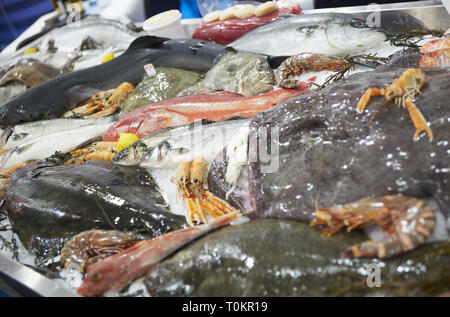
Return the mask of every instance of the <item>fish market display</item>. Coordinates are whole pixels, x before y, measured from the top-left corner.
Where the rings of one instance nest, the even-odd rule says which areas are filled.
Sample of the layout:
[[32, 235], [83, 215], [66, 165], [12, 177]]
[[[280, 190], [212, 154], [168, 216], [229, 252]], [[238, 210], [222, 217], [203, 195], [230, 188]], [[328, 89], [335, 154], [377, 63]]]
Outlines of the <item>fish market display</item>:
[[62, 73], [59, 69], [47, 64], [39, 62], [40, 61], [30, 59], [24, 62], [19, 65], [14, 67], [6, 72], [0, 79], [0, 86], [3, 86], [8, 83], [13, 81], [17, 81], [22, 83], [29, 87], [32, 87], [59, 75]]
[[110, 229], [139, 232], [154, 237], [175, 229], [180, 229], [185, 225], [184, 217], [171, 214], [164, 208], [165, 202], [158, 190], [150, 175], [135, 167], [114, 167], [108, 162], [97, 161], [75, 166], [69, 165], [57, 166], [51, 162], [42, 162], [29, 164], [15, 173], [12, 179], [6, 195], [7, 199], [6, 207], [10, 218], [22, 242], [28, 249], [39, 257], [56, 256], [61, 249], [65, 240], [84, 231], [94, 229]]
[[79, 106], [63, 114], [63, 117], [68, 118], [88, 118], [86, 119], [96, 118], [113, 114], [119, 109], [124, 101], [127, 97], [130, 92], [134, 89], [133, 85], [127, 82], [124, 82], [117, 87], [113, 89], [96, 93], [88, 100]]
[[351, 15], [336, 13], [315, 13], [298, 15], [277, 20], [259, 27], [244, 35], [228, 45], [236, 49], [274, 56], [289, 56], [305, 52], [321, 54], [325, 54], [333, 56], [343, 56], [351, 54], [360, 54], [378, 46], [386, 40], [386, 35], [382, 29], [367, 26], [367, 20]]
[[368, 287], [366, 282], [369, 278], [374, 263], [374, 259], [342, 259], [340, 254], [343, 246], [364, 241], [368, 237], [362, 232], [339, 232], [329, 238], [323, 238], [306, 223], [294, 221], [273, 219], [252, 220], [238, 226], [230, 226], [201, 238], [169, 258], [155, 265], [145, 278], [144, 282], [149, 296], [217, 297], [240, 296], [246, 297], [335, 296], [339, 297], [354, 296], [436, 296], [449, 290], [450, 241], [443, 241], [431, 243], [409, 253], [390, 259], [376, 260], [381, 270], [381, 287]]
[[180, 94], [188, 94], [189, 91], [202, 90], [220, 91], [220, 90], [238, 93], [247, 96], [252, 96], [267, 92], [273, 89], [274, 83], [274, 75], [267, 58], [256, 54], [241, 52], [231, 52], [220, 59], [212, 69], [205, 74], [205, 78], [199, 83], [193, 87], [189, 88]]
[[[430, 142], [428, 133], [417, 130], [415, 142], [412, 137], [416, 123], [412, 124], [407, 111], [395, 111], [392, 107], [381, 108], [387, 101], [378, 100], [378, 109], [369, 108], [361, 113], [356, 108], [366, 88], [387, 86], [407, 72], [406, 66], [417, 63], [418, 54], [409, 57], [400, 56], [395, 63], [380, 67], [374, 71], [355, 74], [320, 91], [291, 99], [265, 112], [259, 114], [252, 124], [257, 136], [262, 137], [268, 131], [279, 131], [278, 148], [279, 158], [272, 164], [279, 164], [275, 174], [260, 172], [269, 162], [254, 161], [249, 164], [249, 210], [256, 217], [271, 217], [309, 221], [314, 225], [324, 225], [325, 233], [332, 233], [341, 228], [354, 229], [376, 223], [390, 234], [379, 241], [369, 243], [371, 250], [364, 245], [354, 245], [348, 252], [354, 257], [363, 256], [366, 251], [371, 256], [388, 256], [407, 251], [423, 243], [433, 234], [447, 240], [448, 234], [445, 223], [449, 216], [449, 185], [447, 181], [448, 145], [447, 139], [449, 130], [447, 101], [450, 95], [447, 88], [449, 72], [425, 72], [427, 80], [414, 104], [425, 116], [433, 137]], [[409, 228], [402, 231], [401, 223]], [[415, 92], [416, 86], [409, 86]], [[338, 91], [345, 91], [344, 95]]]
[[[62, 74], [63, 71], [46, 63], [44, 63], [32, 58], [25, 58], [23, 59], [5, 66], [0, 69], [0, 105], [4, 105], [3, 104], [24, 91], [28, 88], [35, 86], [50, 79]], [[20, 87], [23, 89], [18, 89], [15, 87]]]
[[77, 290], [80, 295], [91, 296], [99, 295], [112, 289], [116, 289], [124, 286], [131, 281], [143, 275], [154, 265], [178, 249], [182, 247], [191, 241], [213, 230], [226, 225], [239, 216], [239, 212], [233, 212], [214, 221], [206, 225], [188, 228], [175, 231], [162, 235], [151, 240], [143, 241], [136, 244], [132, 247], [122, 252], [97, 262], [88, 268], [86, 278], [84, 282]]
[[[62, 119], [58, 119], [46, 121], [40, 121], [35, 124], [29, 124], [22, 127], [18, 126], [14, 128], [14, 131], [5, 144], [4, 148], [9, 150], [0, 155], [0, 169], [7, 169], [19, 164], [27, 161], [44, 159], [51, 156], [56, 152], [67, 153], [102, 137], [114, 121], [114, 117], [104, 118], [105, 119], [83, 122], [82, 120], [70, 121]], [[63, 126], [68, 123], [66, 127]]]
[[220, 57], [230, 50], [220, 45], [197, 40], [182, 39], [178, 40], [170, 40], [149, 36], [145, 36], [135, 40], [124, 54], [106, 63], [96, 66], [62, 75], [29, 89], [0, 107], [0, 125], [10, 125], [59, 116], [88, 99], [97, 92], [112, 89], [124, 82], [128, 82], [135, 86], [142, 79], [145, 73], [144, 66], [151, 63], [155, 66], [161, 66], [179, 68], [202, 72], [209, 70]]
[[211, 121], [220, 121], [235, 117], [251, 118], [257, 113], [268, 109], [282, 101], [306, 92], [311, 83], [304, 83], [296, 89], [288, 89], [276, 90], [265, 94], [252, 97], [244, 97], [238, 94], [226, 92], [210, 94], [196, 95], [191, 95], [174, 98], [151, 104], [139, 108], [122, 117], [119, 121], [112, 125], [103, 138], [104, 141], [117, 141], [121, 132], [137, 134], [138, 138], [163, 128], [184, 125], [203, 119]]
[[[450, 117], [449, 20], [441, 4], [423, 7], [396, 5], [302, 11], [296, 0], [256, 2], [251, 1], [206, 14], [202, 23], [183, 20], [181, 25], [193, 38], [170, 39], [151, 35], [139, 27], [84, 14], [79, 21], [60, 20], [0, 54], [0, 268], [5, 260], [20, 271], [27, 266], [37, 278], [56, 284], [74, 295], [115, 297], [208, 296], [444, 296], [450, 292]], [[41, 295], [33, 280], [22, 281], [15, 273], [1, 272]]]
[[211, 163], [223, 149], [232, 137], [241, 134], [248, 135], [250, 119], [234, 119], [215, 123], [205, 124], [198, 122], [189, 125], [173, 128], [168, 128], [149, 134], [121, 151], [114, 157], [113, 162], [116, 164], [126, 166], [135, 166], [161, 168], [175, 168], [180, 162], [187, 161], [191, 161], [197, 157], [201, 157]]
[[158, 67], [155, 74], [152, 76], [146, 74], [142, 80], [123, 102], [121, 109], [120, 114], [123, 115], [135, 109], [150, 103], [156, 102], [175, 97], [185, 89], [194, 85], [200, 80], [200, 73], [179, 69], [163, 67]]
[[448, 34], [447, 36], [438, 39], [432, 40], [424, 44], [419, 50], [426, 55], [422, 56], [418, 64], [420, 67], [431, 68], [445, 68], [450, 67], [450, 38]]
[[105, 19], [93, 16], [89, 16], [85, 18], [55, 29], [25, 46], [7, 58], [11, 58], [21, 55], [29, 48], [34, 48], [39, 51], [48, 51], [50, 46], [52, 51], [63, 52], [72, 52], [76, 49], [82, 50], [93, 49], [105, 49], [114, 47], [117, 48], [126, 49], [131, 42], [143, 34], [134, 31], [123, 24], [117, 21]]
[[[191, 224], [205, 222], [207, 213], [214, 217], [232, 211], [234, 208], [224, 201], [217, 199], [211, 191], [207, 189], [206, 176], [210, 165], [227, 144], [233, 144], [249, 134], [249, 119], [234, 119], [215, 123], [205, 124], [196, 122], [188, 126], [164, 129], [146, 136], [115, 155], [112, 160], [114, 164], [129, 166], [139, 166], [147, 169], [167, 197], [171, 212], [186, 216], [187, 222]], [[206, 209], [206, 213], [200, 213], [191, 199], [199, 198]], [[195, 185], [195, 190], [188, 188]]]
[[[301, 14], [302, 10], [298, 4], [282, 7], [265, 15], [257, 16], [256, 15], [241, 19], [234, 16], [236, 10], [232, 8], [222, 14], [223, 18], [222, 20], [219, 12], [219, 17], [220, 21], [212, 21], [200, 24], [196, 29], [192, 37], [192, 38], [197, 39], [205, 40], [225, 45], [230, 43], [241, 37], [246, 33], [254, 29], [271, 21], [278, 19], [285, 14]], [[238, 12], [243, 7], [238, 7]]]

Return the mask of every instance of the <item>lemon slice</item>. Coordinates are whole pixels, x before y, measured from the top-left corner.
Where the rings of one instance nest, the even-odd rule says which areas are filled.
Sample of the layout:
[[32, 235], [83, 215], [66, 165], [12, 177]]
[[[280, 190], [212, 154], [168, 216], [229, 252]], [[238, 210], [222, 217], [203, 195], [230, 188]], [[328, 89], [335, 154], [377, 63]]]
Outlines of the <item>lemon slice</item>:
[[24, 55], [36, 53], [39, 52], [34, 48], [29, 48], [25, 50]]
[[117, 144], [117, 148], [119, 152], [121, 151], [130, 145], [134, 143], [140, 139], [134, 134], [130, 133], [120, 133], [120, 136]]
[[105, 63], [113, 59], [114, 59], [115, 55], [112, 53], [108, 53], [104, 55], [101, 60], [101, 63]]

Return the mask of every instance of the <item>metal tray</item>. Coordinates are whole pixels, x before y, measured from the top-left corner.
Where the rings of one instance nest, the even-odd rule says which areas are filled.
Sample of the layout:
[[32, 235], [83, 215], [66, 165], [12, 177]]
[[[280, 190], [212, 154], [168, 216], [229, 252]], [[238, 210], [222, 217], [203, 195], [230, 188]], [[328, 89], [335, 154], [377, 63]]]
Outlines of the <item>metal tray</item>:
[[[0, 253], [0, 289], [13, 296], [46, 296], [51, 297], [74, 296], [78, 296], [73, 290], [58, 283], [38, 273], [32, 269], [15, 261]], [[450, 27], [450, 16], [445, 7], [440, 1], [434, 0], [432, 1], [422, 1], [414, 2], [379, 5], [379, 10], [374, 10], [374, 6], [362, 6], [352, 7], [332, 8], [313, 10], [305, 10], [304, 14], [323, 12], [337, 12], [367, 15], [376, 12], [385, 13], [396, 12], [409, 14], [422, 22], [428, 29], [445, 30]], [[203, 19], [188, 19], [183, 21], [183, 25], [189, 38], [193, 34], [197, 25], [201, 23]]]

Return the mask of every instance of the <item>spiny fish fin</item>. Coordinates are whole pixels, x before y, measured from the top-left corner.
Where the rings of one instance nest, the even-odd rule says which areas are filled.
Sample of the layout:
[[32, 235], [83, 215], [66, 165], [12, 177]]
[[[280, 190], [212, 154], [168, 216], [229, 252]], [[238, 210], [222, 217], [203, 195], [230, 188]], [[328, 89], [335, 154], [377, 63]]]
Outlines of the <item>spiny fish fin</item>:
[[127, 51], [131, 51], [143, 48], [156, 48], [160, 47], [162, 43], [166, 42], [170, 38], [166, 38], [154, 36], [147, 35], [149, 36], [143, 36], [136, 39], [131, 43], [127, 50]]

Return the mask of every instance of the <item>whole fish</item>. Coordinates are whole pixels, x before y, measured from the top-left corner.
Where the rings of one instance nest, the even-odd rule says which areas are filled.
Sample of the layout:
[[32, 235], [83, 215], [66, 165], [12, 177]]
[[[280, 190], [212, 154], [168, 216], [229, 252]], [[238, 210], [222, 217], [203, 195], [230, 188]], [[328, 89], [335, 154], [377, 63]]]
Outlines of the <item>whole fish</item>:
[[59, 76], [30, 89], [6, 103], [0, 109], [0, 126], [10, 125], [60, 116], [64, 113], [90, 98], [94, 93], [114, 88], [125, 81], [129, 82], [134, 86], [141, 81], [146, 72], [144, 66], [151, 64], [155, 66], [162, 66], [186, 69], [201, 72], [205, 72], [211, 68], [220, 57], [232, 49], [223, 46], [198, 40], [184, 39], [172, 40], [151, 36], [145, 36], [135, 40], [124, 54], [106, 63]]
[[145, 168], [151, 167], [174, 168], [180, 161], [191, 161], [196, 157], [201, 157], [208, 161], [212, 161], [227, 145], [229, 141], [237, 135], [244, 134], [248, 134], [250, 119], [236, 119], [216, 123], [204, 124], [199, 121], [187, 126], [172, 128], [167, 128], [148, 135], [119, 152], [113, 159], [114, 164], [130, 166], [138, 165]]
[[235, 93], [223, 92], [210, 94], [185, 96], [169, 99], [156, 103], [141, 107], [133, 111], [122, 117], [119, 121], [112, 125], [103, 138], [104, 141], [117, 141], [121, 132], [136, 134], [140, 138], [148, 134], [163, 128], [185, 125], [201, 119], [212, 121], [221, 121], [235, 117], [250, 118], [254, 116], [259, 112], [269, 109], [280, 102], [292, 97], [306, 93], [307, 89], [312, 83], [307, 82], [294, 89], [283, 89], [277, 90], [261, 95], [250, 97], [244, 97]]
[[242, 19], [233, 18], [225, 21], [218, 21], [207, 23], [201, 23], [196, 29], [191, 38], [205, 40], [225, 45], [230, 43], [242, 36], [246, 33], [260, 26], [272, 21], [280, 18], [280, 16], [287, 14], [301, 14], [302, 10], [298, 4], [291, 6], [283, 7], [263, 16], [253, 16], [248, 18]]
[[97, 16], [89, 16], [81, 20], [63, 26], [53, 30], [20, 48], [14, 52], [4, 56], [4, 59], [10, 59], [22, 55], [26, 49], [31, 47], [41, 51], [47, 51], [49, 47], [58, 52], [72, 52], [76, 50], [81, 50], [84, 43], [89, 39], [97, 44], [95, 48], [102, 48], [104, 49], [112, 47], [121, 48], [125, 49], [132, 41], [143, 34], [132, 30], [125, 25], [117, 21], [100, 18]]
[[132, 247], [99, 261], [88, 267], [86, 277], [83, 283], [77, 290], [78, 294], [85, 296], [93, 296], [100, 295], [110, 290], [114, 290], [123, 287], [128, 283], [142, 276], [153, 266], [183, 246], [213, 230], [228, 224], [239, 216], [239, 212], [233, 212], [221, 217], [206, 225], [197, 226], [178, 230], [164, 234], [153, 239], [139, 242]]
[[11, 150], [33, 141], [42, 137], [65, 131], [76, 129], [80, 129], [83, 127], [98, 125], [106, 125], [114, 122], [114, 117], [102, 117], [97, 119], [67, 119], [63, 118], [59, 119], [44, 120], [26, 123], [7, 128], [4, 131], [0, 138], [0, 149], [7, 150]]
[[75, 128], [69, 129], [63, 129], [49, 134], [45, 134], [26, 143], [21, 144], [10, 150], [0, 155], [0, 169], [8, 169], [18, 164], [32, 160], [37, 160], [44, 159], [53, 155], [56, 151], [66, 153], [76, 149], [101, 137], [107, 130], [113, 121], [112, 118], [107, 118], [106, 120], [98, 121], [97, 124], [85, 125], [81, 125]]
[[[238, 93], [247, 96], [252, 96], [267, 92], [273, 89], [275, 82], [273, 71], [266, 57], [256, 54], [245, 52], [231, 52], [221, 58], [212, 69], [205, 74], [205, 78], [201, 82], [194, 86], [187, 89], [189, 91], [205, 88], [214, 91], [225, 91]], [[186, 95], [187, 93], [183, 92], [179, 95]]]
[[323, 54], [327, 54], [333, 56], [341, 56], [349, 54], [359, 54], [377, 46], [386, 40], [386, 36], [382, 29], [368, 27], [367, 20], [352, 15], [337, 13], [319, 13], [315, 14], [307, 14], [297, 15], [274, 21], [257, 28], [249, 32], [228, 45], [236, 49], [275, 56], [292, 55], [298, 54], [304, 52]]

